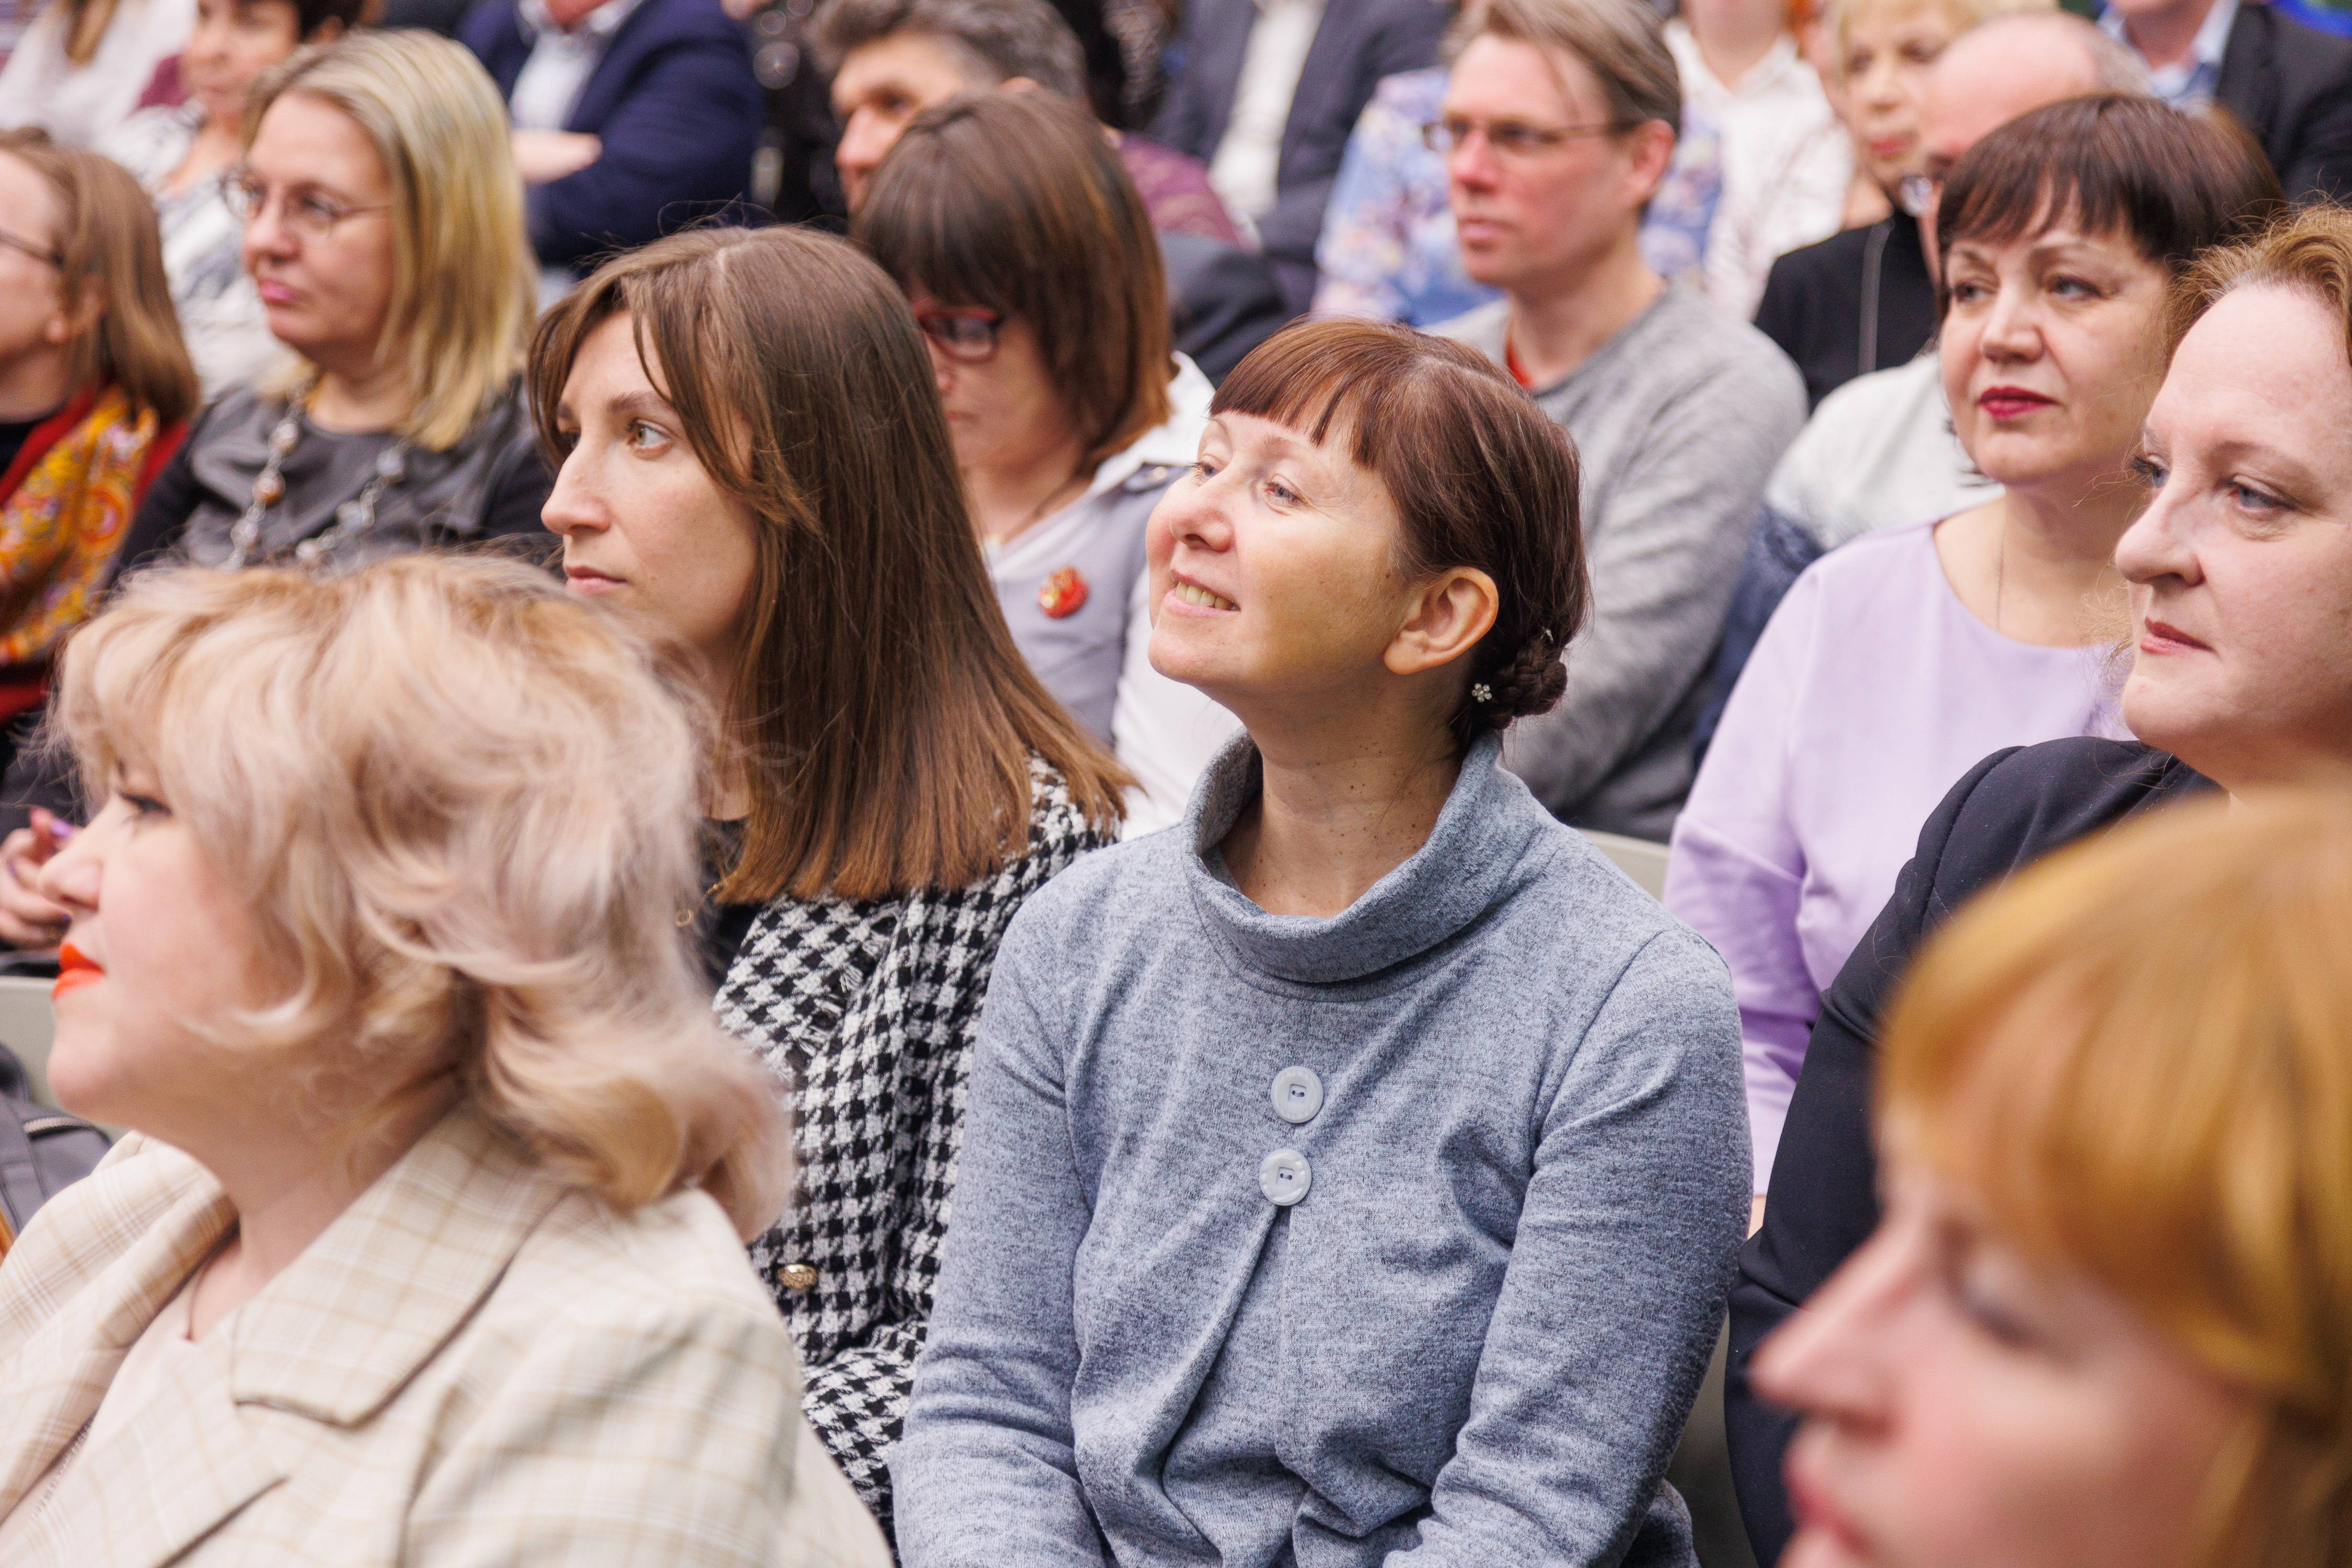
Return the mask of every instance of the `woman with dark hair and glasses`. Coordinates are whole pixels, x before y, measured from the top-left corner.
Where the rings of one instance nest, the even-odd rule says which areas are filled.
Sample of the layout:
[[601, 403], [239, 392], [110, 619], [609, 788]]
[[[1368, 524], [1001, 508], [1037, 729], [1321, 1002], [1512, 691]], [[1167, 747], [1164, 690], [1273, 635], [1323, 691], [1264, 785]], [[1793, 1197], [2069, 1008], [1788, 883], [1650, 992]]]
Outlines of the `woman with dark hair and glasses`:
[[[59, 148], [40, 131], [0, 132], [0, 770], [39, 721], [54, 656], [91, 610], [124, 545], [133, 514], [182, 441], [200, 400], [197, 381], [175, 322], [152, 209], [134, 181], [111, 161], [88, 150]], [[48, 947], [63, 933], [65, 911], [31, 888], [29, 852], [55, 845], [20, 819], [0, 848], [0, 946]]]
[[1034, 93], [989, 93], [953, 100], [915, 121], [877, 169], [851, 232], [908, 295], [926, 336], [982, 550], [1013, 637], [1045, 687], [1139, 781], [1129, 801], [1129, 835], [1174, 822], [1195, 778], [1236, 726], [1229, 713], [1150, 668], [1143, 546], [1145, 522], [1162, 492], [1192, 459], [1213, 389], [1196, 366], [1171, 351], [1162, 264], [1147, 210], [1099, 127], [1073, 106]]

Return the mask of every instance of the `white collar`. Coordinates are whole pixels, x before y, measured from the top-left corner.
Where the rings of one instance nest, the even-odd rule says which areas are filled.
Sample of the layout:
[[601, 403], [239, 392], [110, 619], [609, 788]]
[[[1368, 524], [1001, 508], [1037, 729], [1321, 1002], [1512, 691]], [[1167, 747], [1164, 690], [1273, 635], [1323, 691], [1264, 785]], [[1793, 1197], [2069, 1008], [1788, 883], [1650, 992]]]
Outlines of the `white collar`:
[[643, 1], [641, 0], [607, 0], [568, 28], [559, 26], [553, 20], [544, 0], [520, 0], [518, 10], [522, 24], [535, 37], [551, 35], [584, 41], [603, 41], [610, 37]]
[[1695, 76], [1701, 92], [1721, 101], [1754, 96], [1777, 86], [1801, 58], [1793, 37], [1783, 30], [1745, 76], [1738, 89], [1726, 86], [1713, 73], [1686, 22], [1677, 16], [1664, 23], [1664, 31], [1677, 60], [1686, 96], [1690, 95]]
[[1146, 467], [1190, 466], [1197, 458], [1200, 439], [1214, 396], [1214, 387], [1189, 357], [1180, 353], [1171, 354], [1178, 370], [1167, 386], [1172, 411], [1166, 422], [1147, 431], [1098, 465], [1082, 501], [1118, 486]]
[[1146, 468], [1188, 466], [1195, 460], [1215, 390], [1211, 383], [1187, 355], [1172, 354], [1178, 371], [1169, 384], [1171, 416], [1099, 464], [1084, 495], [1002, 543], [985, 543], [982, 551], [992, 574], [1017, 577], [1026, 572], [1045, 569], [1067, 557], [1074, 538], [1095, 526], [1100, 513], [1087, 503], [1120, 487]]
[[[2215, 0], [2193, 41], [2189, 65], [2209, 65], [2219, 68], [2226, 51], [2229, 37], [2240, 7], [2241, 0]], [[2099, 16], [2099, 26], [2112, 37], [2130, 46], [2123, 17], [2111, 5]]]

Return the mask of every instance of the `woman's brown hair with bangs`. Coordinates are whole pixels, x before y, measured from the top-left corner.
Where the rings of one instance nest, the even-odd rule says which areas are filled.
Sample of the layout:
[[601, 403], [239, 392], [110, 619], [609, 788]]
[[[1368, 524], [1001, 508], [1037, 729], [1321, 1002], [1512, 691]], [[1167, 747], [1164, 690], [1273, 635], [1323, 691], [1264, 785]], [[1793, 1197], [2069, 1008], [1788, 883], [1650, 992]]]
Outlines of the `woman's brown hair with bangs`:
[[1938, 1173], [1982, 1206], [2005, 1240], [2039, 1268], [2094, 1281], [2137, 1313], [2184, 1357], [2245, 1395], [2246, 1421], [2226, 1438], [2206, 1497], [2196, 1561], [2218, 1568], [2321, 1568], [2352, 1557], [2352, 794], [2308, 790], [2175, 806], [2055, 854], [1963, 910], [1913, 965], [1890, 1013], [1877, 1090], [1881, 1141]]
[[1045, 692], [1013, 643], [988, 579], [965, 504], [927, 349], [904, 300], [881, 269], [844, 241], [801, 229], [711, 227], [674, 235], [607, 262], [541, 322], [530, 359], [530, 397], [543, 444], [558, 466], [571, 444], [555, 417], [580, 343], [606, 318], [626, 312], [648, 378], [676, 409], [697, 459], [755, 519], [755, 563], [726, 722], [754, 783], [741, 858], [718, 890], [725, 902], [763, 902], [778, 896], [872, 898], [970, 884], [1024, 850], [1031, 816], [1032, 756], [1056, 769], [1089, 820], [1107, 827], [1120, 817], [1126, 776]]
[[1491, 361], [1457, 342], [1385, 323], [1336, 318], [1292, 326], [1260, 345], [1223, 381], [1212, 413], [1265, 417], [1322, 443], [1339, 437], [1351, 461], [1378, 478], [1397, 510], [1403, 533], [1400, 574], [1415, 580], [1454, 567], [1476, 567], [1493, 579], [1499, 598], [1495, 624], [1471, 652], [1464, 699], [1449, 724], [1457, 745], [1465, 751], [1478, 734], [1550, 710], [1566, 689], [1565, 650], [1583, 622], [1591, 596], [1580, 526], [1579, 463], [1570, 439]]
[[57, 197], [60, 219], [53, 246], [68, 310], [79, 310], [95, 297], [98, 318], [75, 343], [74, 384], [120, 387], [135, 408], [152, 410], [162, 428], [193, 416], [202, 404], [198, 380], [184, 342], [170, 292], [153, 205], [129, 173], [110, 159], [90, 151], [59, 146], [37, 128], [0, 132], [0, 153], [17, 158], [43, 178]]
[[[2117, 235], [2131, 242], [2143, 257], [2178, 278], [2201, 250], [2255, 232], [2285, 207], [2281, 186], [2259, 144], [2226, 114], [2189, 117], [2152, 98], [2098, 94], [2065, 100], [2020, 116], [1984, 136], [1950, 170], [1936, 216], [1940, 278], [1949, 279], [1951, 247], [1966, 239], [2002, 245], [2068, 220], [2087, 235]], [[1939, 308], [1948, 305], [1948, 285], [1939, 285]]]
[[915, 119], [879, 166], [850, 233], [909, 296], [926, 294], [944, 305], [980, 308], [1026, 321], [1084, 441], [1083, 472], [1171, 417], [1168, 384], [1174, 372], [1164, 268], [1147, 209], [1100, 127], [1079, 107], [1038, 93], [994, 91], [957, 99]]

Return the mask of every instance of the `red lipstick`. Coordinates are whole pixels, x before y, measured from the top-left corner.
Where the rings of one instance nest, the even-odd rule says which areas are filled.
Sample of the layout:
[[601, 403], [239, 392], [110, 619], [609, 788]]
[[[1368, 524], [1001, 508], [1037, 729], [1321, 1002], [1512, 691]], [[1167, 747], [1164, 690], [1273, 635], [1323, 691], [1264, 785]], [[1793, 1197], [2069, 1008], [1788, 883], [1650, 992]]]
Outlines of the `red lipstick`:
[[104, 969], [68, 942], [61, 945], [58, 953], [60, 972], [52, 990], [53, 1002], [73, 990], [93, 984], [105, 978]]
[[1989, 388], [1980, 394], [1977, 401], [1980, 409], [1993, 419], [2004, 421], [2020, 418], [2040, 408], [2053, 405], [2054, 400], [2024, 388], [2002, 385]]

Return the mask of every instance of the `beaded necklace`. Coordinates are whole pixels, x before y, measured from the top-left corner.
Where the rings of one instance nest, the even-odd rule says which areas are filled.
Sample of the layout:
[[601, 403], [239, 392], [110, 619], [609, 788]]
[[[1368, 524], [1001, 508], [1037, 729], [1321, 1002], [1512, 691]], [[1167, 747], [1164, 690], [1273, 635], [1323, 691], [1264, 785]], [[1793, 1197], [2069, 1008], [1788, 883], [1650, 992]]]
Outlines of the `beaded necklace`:
[[[283, 414], [269, 434], [265, 465], [254, 481], [248, 504], [230, 531], [231, 552], [221, 569], [236, 571], [247, 564], [258, 540], [264, 517], [285, 496], [284, 462], [299, 439], [301, 412], [317, 383], [314, 377], [290, 394]], [[371, 474], [356, 496], [335, 507], [333, 526], [321, 534], [298, 542], [295, 556], [306, 564], [317, 562], [341, 542], [365, 531], [373, 522], [377, 503], [383, 491], [405, 480], [408, 443], [404, 437], [376, 455]]]

